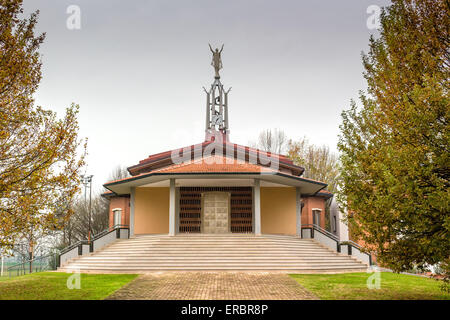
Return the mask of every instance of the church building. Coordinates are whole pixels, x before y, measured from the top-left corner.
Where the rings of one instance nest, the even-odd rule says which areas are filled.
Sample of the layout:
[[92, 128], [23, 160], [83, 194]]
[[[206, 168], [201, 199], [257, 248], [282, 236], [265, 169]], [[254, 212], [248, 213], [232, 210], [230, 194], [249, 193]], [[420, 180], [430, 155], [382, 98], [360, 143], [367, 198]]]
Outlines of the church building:
[[221, 55], [222, 50], [211, 49], [213, 57], [212, 64], [215, 70], [215, 76], [209, 90], [205, 90], [205, 139], [197, 144], [151, 155], [128, 168], [131, 177], [105, 183], [104, 187], [110, 191], [103, 195], [110, 199], [110, 227], [120, 225], [129, 226], [130, 236], [149, 234], [164, 234], [175, 237], [181, 234], [253, 234], [257, 236], [263, 234], [301, 236], [302, 226], [315, 225], [325, 229], [325, 201], [334, 195], [326, 190], [326, 183], [303, 177], [304, 168], [296, 165], [284, 155], [272, 153], [233, 143], [230, 136], [229, 99], [230, 91], [225, 89], [221, 81], [219, 71], [222, 67]]
[[[109, 229], [96, 235], [89, 241], [69, 247], [61, 252], [59, 270], [89, 272], [140, 273], [144, 272], [209, 270], [232, 271], [272, 271], [304, 273], [365, 272], [372, 261], [356, 244], [342, 240], [336, 232], [341, 230], [337, 224], [331, 228], [332, 232], [325, 230], [325, 202], [334, 195], [326, 190], [326, 183], [303, 177], [304, 169], [285, 156], [271, 153], [231, 142], [230, 134], [229, 101], [230, 90], [225, 88], [221, 81], [219, 71], [222, 67], [221, 50], [211, 48], [213, 56], [212, 63], [215, 70], [215, 76], [209, 90], [205, 90], [205, 139], [197, 144], [151, 155], [128, 168], [131, 177], [105, 183], [104, 187], [110, 191], [102, 195], [110, 200]], [[335, 212], [329, 221], [337, 221]]]

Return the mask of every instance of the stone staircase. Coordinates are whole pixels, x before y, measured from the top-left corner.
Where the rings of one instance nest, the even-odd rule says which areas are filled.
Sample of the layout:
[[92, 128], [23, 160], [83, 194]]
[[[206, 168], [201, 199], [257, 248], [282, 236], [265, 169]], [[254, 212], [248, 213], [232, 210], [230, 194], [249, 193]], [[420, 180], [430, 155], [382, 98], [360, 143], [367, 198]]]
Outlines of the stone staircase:
[[366, 265], [349, 256], [335, 252], [310, 239], [302, 239], [292, 236], [263, 235], [259, 236], [240, 234], [229, 235], [179, 235], [172, 237], [165, 235], [144, 235], [116, 241], [98, 251], [69, 261], [57, 270], [64, 271], [71, 271], [78, 268], [82, 272], [141, 273], [159, 271], [276, 271], [298, 273], [327, 273], [350, 272], [363, 272], [367, 269]]

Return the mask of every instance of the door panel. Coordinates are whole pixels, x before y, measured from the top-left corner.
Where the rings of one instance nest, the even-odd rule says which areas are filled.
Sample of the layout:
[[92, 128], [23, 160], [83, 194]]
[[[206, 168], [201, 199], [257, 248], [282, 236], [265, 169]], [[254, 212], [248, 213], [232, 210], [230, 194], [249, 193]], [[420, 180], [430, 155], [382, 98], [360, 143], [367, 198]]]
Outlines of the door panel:
[[203, 206], [202, 232], [205, 233], [221, 234], [229, 232], [229, 199], [230, 195], [226, 192], [205, 192], [203, 196], [202, 202]]
[[207, 192], [228, 192], [231, 198], [230, 205], [230, 213], [229, 228], [232, 233], [253, 233], [252, 220], [252, 187], [180, 187], [180, 206], [179, 233], [201, 233], [201, 213], [202, 209], [201, 198], [201, 194]]

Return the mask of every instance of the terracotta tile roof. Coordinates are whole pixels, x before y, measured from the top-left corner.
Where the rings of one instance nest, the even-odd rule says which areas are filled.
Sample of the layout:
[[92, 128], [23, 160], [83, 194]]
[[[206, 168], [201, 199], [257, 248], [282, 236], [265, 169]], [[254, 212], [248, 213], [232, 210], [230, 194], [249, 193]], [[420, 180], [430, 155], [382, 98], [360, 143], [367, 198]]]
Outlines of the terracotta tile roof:
[[[171, 150], [163, 152], [162, 152], [148, 156], [147, 158], [139, 161], [139, 164], [143, 164], [147, 163], [152, 162], [170, 157], [173, 150], [177, 150], [180, 149], [180, 150], [188, 148], [193, 150], [196, 145], [192, 145], [188, 146]], [[214, 142], [215, 141], [206, 141], [200, 144], [202, 145], [200, 146], [204, 147]]]
[[[327, 190], [321, 189], [323, 190], [321, 190], [315, 195], [318, 196], [328, 198], [330, 198], [334, 196], [334, 194]], [[314, 180], [313, 180], [311, 181], [316, 181]], [[311, 180], [310, 178], [309, 180]]]
[[111, 191], [105, 191], [105, 192], [101, 194], [101, 196], [107, 199], [115, 198], [120, 197], [129, 197], [129, 195], [120, 195], [115, 193]]
[[109, 184], [123, 181], [132, 180], [139, 177], [149, 175], [149, 174], [147, 171], [146, 173], [142, 173], [137, 175], [124, 178], [115, 180], [109, 181], [104, 184], [105, 185]]
[[[210, 148], [209, 152], [220, 152], [219, 155], [224, 155], [235, 159], [239, 156], [243, 155], [248, 163], [251, 155], [249, 154], [258, 155], [258, 159], [262, 155], [273, 158], [277, 158], [280, 167], [292, 171], [292, 173], [298, 176], [302, 174], [304, 170], [302, 167], [294, 165], [292, 160], [284, 155], [274, 154], [269, 152], [267, 153], [261, 150], [228, 142], [205, 141], [205, 142], [198, 144], [163, 152], [149, 156], [149, 157], [143, 160], [139, 161], [139, 163], [128, 168], [129, 172], [134, 176], [138, 175], [144, 172], [148, 172], [157, 170], [171, 166], [173, 163], [171, 157], [172, 153], [179, 154], [182, 150], [186, 150], [191, 153], [191, 159], [194, 159], [195, 148], [201, 148], [202, 154], [204, 153], [206, 148]], [[227, 172], [233, 169], [231, 168], [226, 170]], [[231, 154], [226, 154], [230, 151], [231, 149]]]
[[140, 174], [129, 177], [111, 181], [108, 181], [105, 185], [129, 180], [133, 180], [137, 178], [150, 175], [154, 173], [223, 173], [231, 173], [229, 172], [243, 173], [278, 172], [267, 167], [264, 167], [259, 165], [241, 162], [237, 160], [219, 156], [212, 156], [210, 157], [202, 158], [194, 161], [190, 161], [180, 164], [173, 164], [169, 166], [149, 172], [140, 173]]
[[244, 172], [249, 173], [272, 172], [276, 172], [276, 170], [273, 170], [268, 167], [265, 167], [258, 165], [240, 161], [233, 159], [227, 158], [223, 156], [216, 156], [212, 156], [203, 158], [197, 160], [191, 161], [185, 163], [172, 165], [168, 167], [163, 168], [152, 171], [153, 172], [176, 173], [205, 173], [212, 172], [216, 173], [225, 172]]

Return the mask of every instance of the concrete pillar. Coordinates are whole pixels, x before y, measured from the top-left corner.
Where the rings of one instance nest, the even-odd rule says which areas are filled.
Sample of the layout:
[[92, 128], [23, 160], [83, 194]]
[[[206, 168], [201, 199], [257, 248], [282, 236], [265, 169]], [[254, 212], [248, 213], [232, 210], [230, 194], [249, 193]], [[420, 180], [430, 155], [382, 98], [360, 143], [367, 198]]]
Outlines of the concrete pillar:
[[180, 215], [179, 217], [180, 207], [180, 188], [175, 188], [176, 192], [175, 201], [175, 233], [178, 233], [179, 231]]
[[261, 235], [261, 214], [260, 193], [260, 180], [255, 178], [254, 183], [254, 217], [255, 221], [254, 222], [255, 228], [254, 233], [255, 231], [255, 235]]
[[296, 190], [296, 235], [300, 237], [301, 237], [301, 195], [300, 188], [297, 187]]
[[134, 235], [135, 225], [135, 187], [131, 187], [130, 196], [130, 214], [129, 229], [130, 237]]
[[[223, 87], [221, 86], [219, 86], [219, 113], [222, 117], [222, 121], [224, 117], [223, 108]], [[222, 130], [223, 126], [223, 121], [220, 126]]]
[[225, 101], [224, 105], [225, 109], [225, 129], [227, 129], [228, 131], [229, 127], [228, 110], [228, 92], [225, 92]]
[[176, 211], [176, 196], [175, 183], [175, 179], [171, 178], [173, 179], [170, 179], [170, 184], [169, 205], [169, 235], [171, 236], [175, 236], [176, 230], [175, 231], [176, 225], [176, 221], [175, 217]]
[[210, 129], [211, 128], [210, 121], [210, 94], [208, 93], [205, 95], [207, 96], [206, 107], [206, 129]]
[[[216, 103], [215, 98], [216, 100], [215, 91], [215, 86], [212, 86], [211, 105], [211, 116], [215, 115], [216, 113]], [[215, 129], [215, 124], [212, 124], [211, 127], [213, 129]]]

